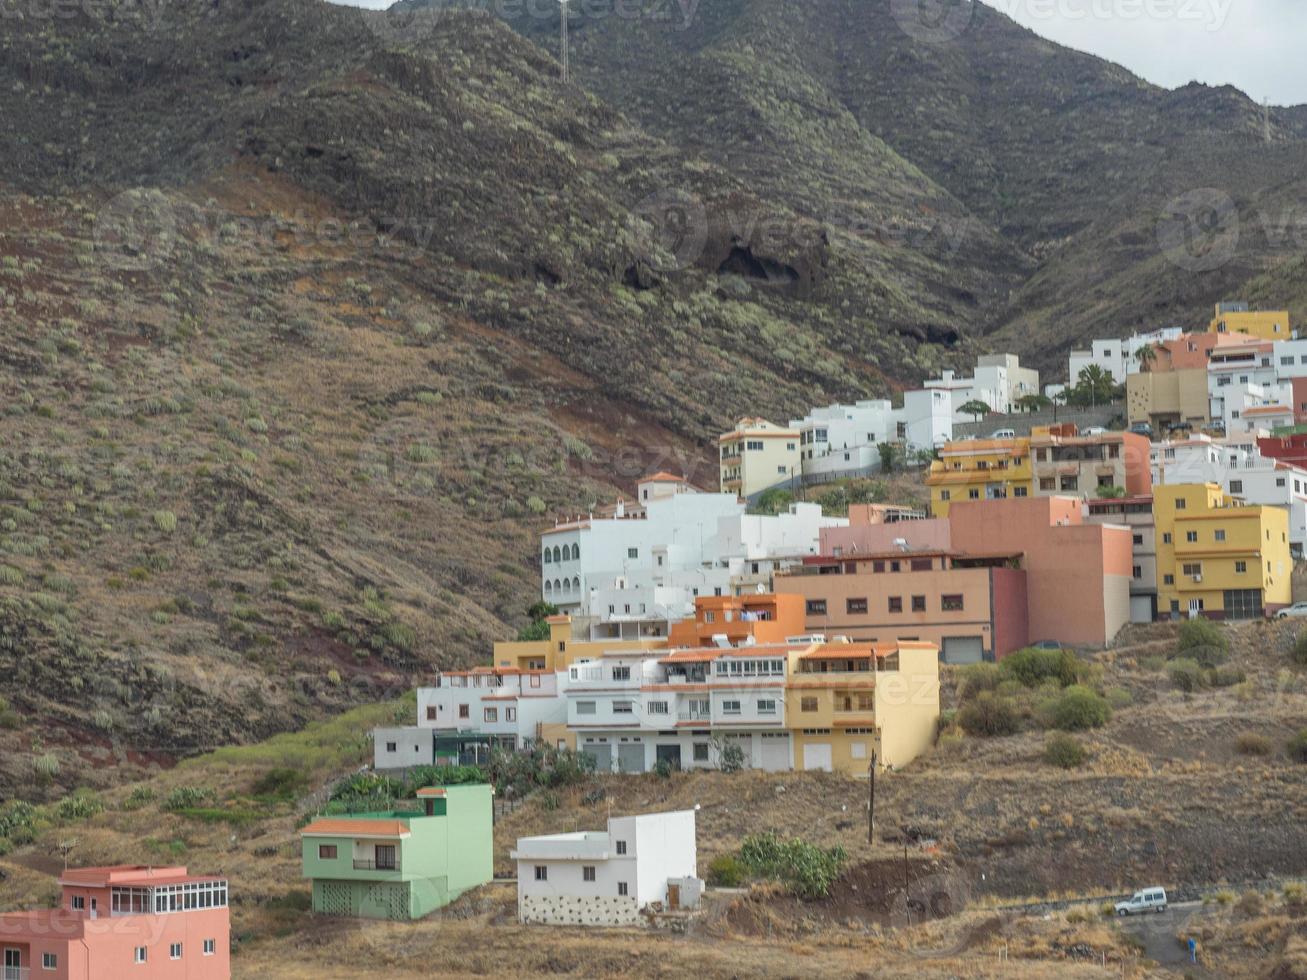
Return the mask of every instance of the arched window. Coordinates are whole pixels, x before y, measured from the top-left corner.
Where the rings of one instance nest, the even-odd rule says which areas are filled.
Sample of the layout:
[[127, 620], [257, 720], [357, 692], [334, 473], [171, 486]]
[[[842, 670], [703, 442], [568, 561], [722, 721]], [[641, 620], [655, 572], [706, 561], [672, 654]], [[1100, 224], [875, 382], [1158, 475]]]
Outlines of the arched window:
[[555, 563], [562, 560], [560, 550], [556, 545], [553, 549], [553, 555]]
[[563, 590], [564, 594], [570, 593], [571, 589], [571, 585], [570, 580], [565, 579], [563, 582]]
[[543, 553], [543, 563], [551, 563], [552, 559], [551, 554], [551, 550], [546, 547]]
[[579, 543], [575, 543], [573, 546], [573, 558], [579, 560], [580, 556], [580, 552]]
[[561, 591], [561, 582], [557, 578], [554, 582], [554, 588], [555, 592]]
[[552, 593], [552, 585], [550, 581], [546, 580], [544, 583], [544, 592], [547, 596]]
[[581, 589], [581, 583], [578, 575], [577, 577], [574, 578], [574, 589], [579, 592]]

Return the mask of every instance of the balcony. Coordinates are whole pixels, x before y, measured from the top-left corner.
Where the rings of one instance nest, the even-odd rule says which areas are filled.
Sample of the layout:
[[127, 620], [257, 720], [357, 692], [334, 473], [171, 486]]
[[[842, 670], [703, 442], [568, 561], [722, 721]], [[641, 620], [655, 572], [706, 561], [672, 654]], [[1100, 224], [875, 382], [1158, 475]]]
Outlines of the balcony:
[[378, 861], [374, 859], [361, 859], [355, 858], [352, 863], [354, 870], [371, 871], [398, 872], [402, 870], [399, 860], [386, 860]]
[[678, 713], [678, 720], [683, 721], [695, 722], [699, 721], [706, 722], [710, 722], [712, 717], [712, 713], [710, 708], [683, 708]]
[[4, 965], [3, 972], [0, 976], [3, 980], [30, 980], [30, 969], [27, 967], [23, 967]]

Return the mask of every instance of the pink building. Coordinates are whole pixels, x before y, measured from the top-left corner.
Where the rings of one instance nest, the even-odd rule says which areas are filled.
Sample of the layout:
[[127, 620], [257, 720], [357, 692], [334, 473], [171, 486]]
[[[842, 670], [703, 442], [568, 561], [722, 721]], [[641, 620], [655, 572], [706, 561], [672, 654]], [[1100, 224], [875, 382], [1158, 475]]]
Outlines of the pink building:
[[0, 914], [0, 980], [107, 980], [114, 977], [147, 980], [230, 980], [230, 937], [227, 881], [221, 878], [189, 876], [185, 867], [116, 866], [67, 870], [60, 878], [62, 893], [59, 908]]

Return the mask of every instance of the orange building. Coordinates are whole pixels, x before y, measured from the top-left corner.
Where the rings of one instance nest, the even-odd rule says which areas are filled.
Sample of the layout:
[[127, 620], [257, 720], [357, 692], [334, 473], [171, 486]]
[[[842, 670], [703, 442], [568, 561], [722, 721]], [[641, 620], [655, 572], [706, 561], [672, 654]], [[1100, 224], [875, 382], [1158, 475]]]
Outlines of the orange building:
[[227, 980], [230, 976], [230, 946], [227, 880], [220, 878], [190, 876], [184, 867], [115, 866], [68, 870], [59, 878], [62, 891], [59, 908], [0, 914], [0, 952], [4, 979], [101, 980], [105, 978], [168, 978], [172, 980]]
[[717, 637], [724, 637], [734, 647], [751, 639], [756, 644], [780, 643], [805, 632], [803, 599], [795, 595], [773, 594], [740, 596], [709, 596], [696, 598], [694, 618], [674, 623], [669, 631], [668, 646], [672, 648], [701, 648], [714, 646]]
[[1130, 618], [1130, 588], [1132, 580], [1132, 531], [1124, 526], [1086, 524], [1081, 501], [1063, 497], [1037, 497], [1024, 499], [955, 504], [950, 514], [953, 547], [963, 552], [1015, 551], [1022, 555], [1021, 565], [1028, 574], [1029, 632], [1032, 640], [1054, 640], [1073, 645], [1100, 646], [1110, 642]]

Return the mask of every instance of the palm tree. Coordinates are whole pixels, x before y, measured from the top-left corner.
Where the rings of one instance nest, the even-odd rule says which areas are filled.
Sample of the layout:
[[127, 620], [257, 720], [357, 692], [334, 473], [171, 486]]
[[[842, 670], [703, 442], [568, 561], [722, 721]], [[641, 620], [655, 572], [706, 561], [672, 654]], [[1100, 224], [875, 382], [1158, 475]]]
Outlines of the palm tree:
[[1157, 357], [1156, 348], [1151, 344], [1145, 344], [1135, 352], [1135, 357], [1138, 362], [1139, 366], [1141, 372], [1150, 372], [1152, 365], [1156, 363]]
[[1087, 400], [1091, 406], [1096, 407], [1099, 401], [1109, 402], [1115, 387], [1115, 382], [1111, 374], [1095, 363], [1082, 368], [1079, 373], [1076, 386], [1072, 394], [1082, 403]]
[[992, 411], [991, 407], [986, 403], [977, 399], [973, 399], [960, 406], [959, 412], [963, 414], [968, 414], [973, 416], [975, 421], [978, 422]]
[[1034, 393], [1022, 396], [1016, 400], [1015, 407], [1021, 412], [1031, 413], [1049, 408], [1053, 404], [1052, 400], [1045, 395], [1038, 393]]

